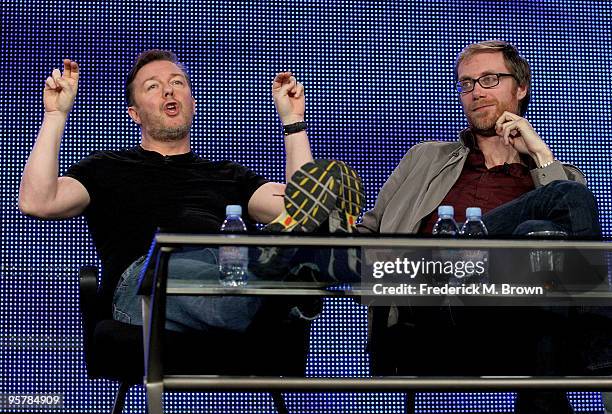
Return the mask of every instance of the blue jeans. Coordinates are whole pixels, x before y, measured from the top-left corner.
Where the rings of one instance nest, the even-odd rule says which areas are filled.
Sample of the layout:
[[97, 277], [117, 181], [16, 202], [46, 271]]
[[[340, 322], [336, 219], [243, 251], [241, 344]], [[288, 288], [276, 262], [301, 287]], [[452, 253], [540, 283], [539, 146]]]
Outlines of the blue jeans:
[[[239, 332], [245, 331], [262, 305], [263, 299], [259, 297], [225, 296], [168, 296], [166, 302], [166, 329], [182, 332], [193, 330], [206, 331], [213, 329], [222, 329]], [[137, 295], [139, 276], [145, 260], [143, 256], [130, 265], [122, 275], [115, 291], [113, 303], [113, 316], [115, 320], [135, 325], [143, 325], [142, 314], [141, 297]], [[218, 280], [219, 276], [217, 249], [206, 248], [197, 250], [181, 251], [172, 254], [169, 261], [168, 274], [170, 278], [180, 279]]]
[[[589, 238], [601, 238], [601, 232], [596, 201], [592, 193], [583, 185], [569, 181], [555, 181], [547, 185], [532, 191], [487, 213], [483, 218], [490, 235], [525, 235], [531, 232], [549, 230], [566, 232], [569, 236]], [[529, 312], [525, 325], [550, 326], [561, 321], [559, 328], [544, 329], [541, 335], [537, 335], [535, 363], [535, 372], [540, 375], [563, 375], [558, 368], [566, 358], [576, 359], [576, 355], [582, 355], [582, 360], [576, 363], [583, 373], [596, 372], [600, 368], [609, 370], [612, 366], [612, 334], [604, 326], [612, 314], [610, 308], [596, 307], [584, 307], [576, 309], [558, 308], [554, 309], [534, 308], [533, 313]], [[519, 392], [515, 411], [528, 413], [542, 412], [559, 413], [572, 412], [564, 393], [544, 391]], [[591, 319], [592, 316], [604, 322], [593, 329], [584, 329], [582, 322], [565, 324], [573, 318]], [[580, 338], [581, 344], [567, 355], [563, 348], [571, 341], [568, 337]], [[535, 320], [528, 321], [535, 316]]]
[[[601, 230], [598, 217], [597, 203], [592, 193], [583, 185], [570, 181], [555, 181], [547, 185], [532, 191], [487, 213], [483, 219], [491, 235], [525, 235], [531, 231], [552, 230], [561, 230], [574, 237], [601, 238]], [[583, 306], [574, 308], [570, 311], [578, 322], [574, 325], [579, 331], [574, 334], [580, 337], [579, 352], [582, 359], [581, 364], [586, 373], [599, 373], [606, 376], [612, 373], [612, 307], [597, 307]]]
[[601, 233], [596, 200], [586, 186], [572, 181], [553, 181], [547, 185], [526, 193], [514, 200], [500, 206], [484, 215], [483, 220], [490, 234], [495, 236], [524, 235], [531, 231], [552, 230], [564, 231], [570, 236], [590, 238], [601, 238]]
[[[567, 353], [568, 339], [581, 334], [580, 330], [573, 330], [567, 322], [574, 317], [568, 308], [551, 309], [541, 308], [486, 308], [452, 308], [452, 319], [446, 310], [435, 308], [406, 309], [399, 318], [399, 323], [386, 331], [379, 345], [375, 344], [383, 358], [388, 355], [389, 363], [385, 359], [384, 364], [394, 365], [400, 374], [413, 374], [416, 366], [425, 374], [436, 370], [434, 375], [481, 375], [490, 371], [508, 371], [509, 375], [534, 375], [547, 376], [564, 375], [564, 367], [568, 359], [576, 360], [581, 352], [598, 362], [590, 361], [593, 366], [606, 366], [612, 362], [610, 356], [611, 330], [596, 328], [586, 334], [583, 351], [574, 349]], [[602, 237], [596, 202], [591, 192], [583, 185], [568, 181], [555, 181], [525, 194], [487, 213], [483, 218], [491, 236], [525, 235], [532, 231], [553, 230], [564, 231], [570, 236], [590, 238]], [[515, 412], [527, 414], [564, 414], [573, 412], [565, 393], [556, 391], [525, 390], [518, 393]], [[406, 345], [411, 343], [419, 345], [412, 358], [404, 357]], [[464, 347], [448, 356], [448, 342]], [[609, 309], [591, 307], [590, 312], [607, 313]], [[576, 364], [586, 366], [584, 359]], [[383, 323], [388, 320], [384, 314]]]

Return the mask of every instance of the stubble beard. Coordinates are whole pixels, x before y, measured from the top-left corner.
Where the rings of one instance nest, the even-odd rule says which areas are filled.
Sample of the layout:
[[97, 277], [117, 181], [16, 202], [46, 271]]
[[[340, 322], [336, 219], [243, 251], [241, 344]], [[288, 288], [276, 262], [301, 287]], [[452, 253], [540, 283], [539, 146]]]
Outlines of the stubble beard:
[[485, 137], [490, 137], [497, 136], [496, 128], [496, 123], [500, 116], [506, 111], [518, 114], [520, 102], [517, 103], [516, 107], [512, 107], [511, 103], [495, 101], [495, 111], [491, 116], [481, 117], [469, 115], [469, 112], [465, 111], [470, 129], [474, 134]]
[[171, 127], [164, 125], [164, 120], [162, 115], [156, 119], [152, 120], [151, 124], [147, 131], [149, 136], [156, 141], [161, 142], [175, 142], [186, 138], [189, 134], [192, 123], [192, 119], [184, 119], [183, 123], [177, 126]]
[[485, 123], [475, 122], [469, 121], [470, 128], [475, 135], [487, 137], [492, 137], [497, 135], [495, 128], [495, 121], [492, 125], [489, 123]]
[[468, 123], [473, 133], [480, 136], [489, 137], [496, 136], [497, 134], [495, 128], [496, 123], [498, 118], [501, 116], [504, 111], [500, 108], [499, 103], [496, 103], [494, 113], [485, 117], [480, 117], [471, 115], [467, 115]]
[[171, 128], [162, 126], [157, 128], [153, 128], [149, 130], [149, 135], [155, 140], [161, 142], [172, 142], [179, 141], [187, 137], [191, 126], [190, 124], [183, 125]]

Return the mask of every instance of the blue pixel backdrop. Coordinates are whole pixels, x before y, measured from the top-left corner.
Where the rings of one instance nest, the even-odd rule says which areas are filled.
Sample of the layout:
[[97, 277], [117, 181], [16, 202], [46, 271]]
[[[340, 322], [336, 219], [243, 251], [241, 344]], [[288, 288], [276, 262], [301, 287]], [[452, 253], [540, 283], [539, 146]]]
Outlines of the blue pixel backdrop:
[[[274, 73], [290, 68], [306, 86], [309, 132], [315, 157], [343, 158], [363, 176], [370, 208], [382, 184], [411, 144], [430, 139], [452, 140], [465, 124], [453, 86], [452, 69], [455, 56], [468, 43], [499, 37], [515, 43], [530, 62], [534, 73], [533, 96], [527, 117], [559, 158], [583, 169], [597, 198], [605, 235], [612, 235], [611, 151], [612, 141], [612, 3], [600, 1], [323, 1], [137, 1], [69, 2], [37, 1], [3, 1], [1, 5], [0, 70], [0, 113], [2, 152], [2, 271], [0, 279], [0, 393], [40, 392], [65, 394], [65, 412], [108, 412], [115, 384], [86, 380], [78, 318], [77, 268], [97, 261], [82, 219], [44, 223], [21, 216], [16, 206], [20, 175], [42, 119], [42, 91], [44, 80], [65, 56], [79, 61], [82, 73], [77, 101], [68, 123], [60, 155], [60, 171], [96, 149], [112, 149], [138, 144], [138, 130], [127, 116], [123, 95], [124, 78], [137, 52], [153, 47], [173, 49], [190, 69], [198, 110], [192, 132], [194, 151], [213, 159], [231, 158], [274, 180], [283, 180], [282, 136], [269, 91]], [[330, 300], [323, 318], [315, 323], [308, 371], [310, 376], [367, 376], [365, 310], [349, 301]], [[401, 394], [290, 394], [288, 400], [291, 412], [310, 413], [402, 412], [404, 406]], [[170, 394], [166, 401], [167, 412], [272, 412], [272, 403], [266, 394]], [[419, 394], [417, 401], [420, 412], [511, 412], [514, 404], [509, 393], [486, 394]], [[602, 408], [596, 394], [574, 393], [574, 406], [584, 412]], [[131, 391], [126, 412], [144, 411], [142, 390]]]

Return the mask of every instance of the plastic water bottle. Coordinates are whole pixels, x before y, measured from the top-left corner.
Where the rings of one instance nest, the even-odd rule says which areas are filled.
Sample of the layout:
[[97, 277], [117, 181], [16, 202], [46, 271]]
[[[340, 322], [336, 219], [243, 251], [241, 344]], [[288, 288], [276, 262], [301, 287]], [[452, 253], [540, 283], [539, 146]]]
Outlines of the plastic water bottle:
[[436, 236], [445, 236], [454, 237], [459, 234], [459, 230], [457, 224], [454, 219], [454, 210], [453, 206], [438, 206], [438, 220], [434, 225], [432, 230], [432, 234]]
[[480, 238], [488, 234], [487, 228], [482, 220], [482, 213], [480, 207], [470, 207], [466, 209], [466, 220], [462, 227], [460, 232], [461, 236], [465, 237]]
[[[470, 263], [471, 272], [466, 272], [466, 281], [463, 283], [471, 283], [480, 284], [489, 282], [488, 273], [488, 250], [463, 250], [463, 259], [466, 263]], [[466, 220], [461, 229], [460, 233], [461, 237], [470, 238], [485, 238], [488, 234], [487, 228], [482, 220], [482, 210], [478, 207], [470, 207], [466, 209]]]
[[[453, 206], [444, 205], [438, 207], [438, 221], [433, 225], [432, 233], [434, 236], [449, 237], [455, 237], [459, 234], [459, 230], [454, 218], [454, 210]], [[432, 252], [432, 258], [444, 264], [448, 262], [456, 263], [459, 253], [461, 252], [456, 249], [450, 249], [442, 248]], [[444, 271], [440, 274], [435, 275], [435, 283], [439, 285], [449, 284], [454, 285], [458, 284], [457, 280], [449, 274]]]
[[[219, 259], [220, 283], [224, 286], [241, 286], [245, 285], [247, 281], [248, 257], [248, 247], [242, 246], [219, 246]], [[226, 205], [226, 217], [220, 229], [221, 233], [237, 234], [246, 233], [247, 229], [245, 224], [241, 217], [242, 209], [240, 205]]]

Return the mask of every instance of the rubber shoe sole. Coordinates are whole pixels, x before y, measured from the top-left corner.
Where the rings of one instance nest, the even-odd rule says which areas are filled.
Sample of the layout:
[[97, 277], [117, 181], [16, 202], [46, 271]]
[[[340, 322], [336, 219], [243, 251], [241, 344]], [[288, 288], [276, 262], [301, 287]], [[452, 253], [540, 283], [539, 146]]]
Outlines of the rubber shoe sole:
[[354, 232], [358, 217], [361, 212], [364, 203], [365, 197], [363, 190], [362, 182], [358, 174], [350, 167], [341, 161], [336, 161], [340, 174], [339, 180], [341, 189], [340, 187], [339, 195], [337, 199], [336, 207], [332, 213], [330, 219], [330, 233], [339, 232], [350, 233]]
[[318, 229], [329, 217], [331, 213], [336, 207], [341, 188], [340, 181], [340, 170], [337, 160], [317, 160], [305, 164], [296, 171], [288, 182], [285, 190], [284, 205], [285, 211], [265, 227], [265, 231], [278, 232], [287, 232], [291, 231], [306, 232], [312, 232]]

